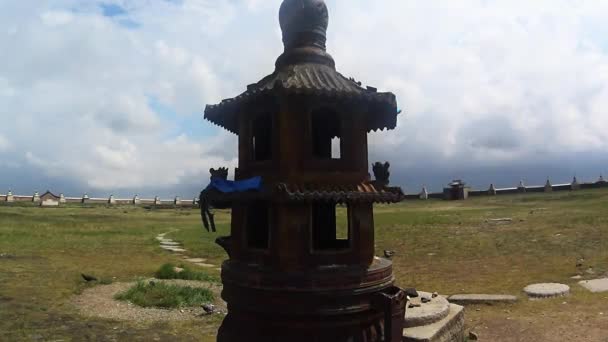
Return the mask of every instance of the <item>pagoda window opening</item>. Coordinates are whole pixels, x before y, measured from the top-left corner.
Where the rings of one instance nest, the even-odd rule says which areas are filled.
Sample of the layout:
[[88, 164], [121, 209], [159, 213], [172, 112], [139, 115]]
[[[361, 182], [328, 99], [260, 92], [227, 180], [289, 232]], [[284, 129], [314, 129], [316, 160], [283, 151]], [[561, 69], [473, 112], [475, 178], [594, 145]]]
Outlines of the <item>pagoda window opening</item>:
[[252, 138], [251, 142], [252, 150], [252, 156], [254, 161], [266, 161], [272, 159], [272, 131], [273, 133], [272, 116], [270, 113], [264, 113], [255, 117], [252, 123]]
[[341, 159], [341, 140], [339, 137], [335, 137], [333, 138], [332, 139], [332, 152], [331, 159]]
[[312, 112], [311, 117], [312, 147], [312, 153], [314, 158], [319, 159], [341, 159], [342, 141], [341, 122], [338, 114], [332, 110], [328, 109], [321, 109]]
[[338, 215], [344, 210], [338, 210], [336, 203], [314, 203], [312, 206], [312, 231], [313, 249], [318, 251], [339, 250], [344, 250], [350, 248], [350, 233], [349, 210], [346, 208], [344, 215]]
[[251, 203], [247, 207], [246, 230], [247, 241], [248, 247], [254, 249], [268, 249], [269, 245], [270, 219], [269, 221], [270, 211], [270, 203], [263, 201], [256, 201]]

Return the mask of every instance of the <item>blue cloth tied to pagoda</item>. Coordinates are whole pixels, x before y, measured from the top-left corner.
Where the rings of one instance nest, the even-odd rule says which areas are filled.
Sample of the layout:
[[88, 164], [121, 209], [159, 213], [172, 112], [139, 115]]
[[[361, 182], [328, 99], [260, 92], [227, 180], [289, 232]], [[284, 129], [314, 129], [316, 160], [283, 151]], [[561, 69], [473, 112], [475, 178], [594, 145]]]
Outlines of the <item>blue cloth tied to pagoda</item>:
[[250, 191], [254, 190], [257, 191], [261, 190], [262, 184], [262, 177], [255, 177], [238, 181], [232, 181], [226, 180], [219, 178], [212, 178], [210, 183], [207, 188], [210, 189], [215, 189], [223, 193], [234, 193]]

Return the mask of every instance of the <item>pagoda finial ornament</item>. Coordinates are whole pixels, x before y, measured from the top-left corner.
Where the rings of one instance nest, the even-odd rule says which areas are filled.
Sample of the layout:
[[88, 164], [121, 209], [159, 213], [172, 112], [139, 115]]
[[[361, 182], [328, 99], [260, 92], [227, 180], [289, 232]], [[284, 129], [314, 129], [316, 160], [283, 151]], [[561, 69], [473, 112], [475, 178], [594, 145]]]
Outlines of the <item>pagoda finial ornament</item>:
[[328, 28], [329, 18], [327, 6], [323, 0], [285, 0], [282, 4], [279, 13], [279, 19], [282, 32], [282, 38], [284, 46], [284, 52], [278, 59], [276, 63], [277, 69], [302, 62], [323, 64], [335, 69], [335, 63], [332, 57], [326, 52], [327, 28]]
[[279, 16], [280, 25], [283, 36], [283, 42], [286, 50], [291, 48], [309, 46], [314, 46], [325, 50], [326, 36], [329, 21], [328, 8], [323, 0], [285, 0], [280, 7]]

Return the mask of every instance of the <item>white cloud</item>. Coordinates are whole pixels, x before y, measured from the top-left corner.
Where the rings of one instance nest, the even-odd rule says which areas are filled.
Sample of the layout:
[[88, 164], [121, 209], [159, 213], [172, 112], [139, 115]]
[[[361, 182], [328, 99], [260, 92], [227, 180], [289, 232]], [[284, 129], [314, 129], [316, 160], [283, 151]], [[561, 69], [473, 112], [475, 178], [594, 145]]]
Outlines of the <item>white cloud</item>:
[[72, 21], [73, 17], [72, 13], [65, 11], [48, 11], [41, 14], [40, 16], [44, 24], [51, 27], [64, 25], [69, 23]]
[[[96, 3], [71, 0], [59, 0], [50, 5], [32, 0], [0, 3], [0, 20], [7, 29], [0, 34], [0, 121], [3, 132], [11, 131], [11, 140], [0, 134], [0, 151], [39, 169], [105, 191], [205, 183], [208, 168], [235, 164], [235, 136], [212, 130], [210, 123], [196, 121], [197, 131], [188, 126], [202, 116], [203, 106], [240, 93], [251, 83], [272, 72], [276, 57], [282, 52], [277, 16], [280, 1], [241, 0], [235, 1], [195, 0], [171, 1], [128, 0], [112, 1], [125, 9], [134, 26], [103, 16]], [[438, 168], [499, 166], [576, 153], [605, 151], [608, 146], [607, 117], [603, 112], [608, 99], [608, 23], [608, 3], [537, 0], [493, 1], [472, 0], [406, 1], [330, 0], [330, 23], [328, 49], [343, 74], [397, 94], [402, 113], [397, 130], [370, 134], [372, 157], [392, 160], [396, 172], [411, 173], [425, 160]], [[156, 113], [152, 98], [171, 110]]]
[[119, 145], [114, 148], [103, 145], [99, 145], [94, 147], [95, 154], [102, 167], [106, 168], [119, 170], [125, 172], [129, 171], [129, 168], [135, 166], [137, 162], [136, 156], [137, 148], [132, 144], [127, 141], [122, 141]]
[[8, 98], [12, 97], [16, 95], [15, 89], [11, 86], [6, 78], [0, 77], [0, 98], [4, 97]]
[[[397, 130], [387, 135], [381, 132], [373, 140], [377, 149], [393, 150], [395, 144], [408, 147], [415, 160], [426, 155], [464, 164], [473, 156], [477, 164], [492, 163], [495, 158], [513, 160], [532, 157], [539, 149], [549, 154], [599, 150], [608, 147], [605, 130], [594, 122], [602, 123], [605, 116], [593, 115], [592, 105], [603, 99], [600, 90], [604, 88], [608, 61], [607, 46], [598, 41], [590, 40], [586, 28], [588, 18], [605, 16], [608, 12], [606, 5], [592, 6], [562, 1], [515, 2], [500, 1], [486, 2], [467, 0], [456, 2], [438, 1], [434, 2], [390, 1], [362, 6], [342, 6], [343, 2], [337, 2], [335, 8], [339, 15], [333, 22], [330, 47], [346, 74], [355, 74], [363, 80], [376, 83], [384, 89], [395, 91], [406, 113]], [[509, 154], [491, 152], [484, 140], [491, 145], [512, 141]]]
[[180, 136], [176, 138], [142, 146], [143, 151], [139, 151], [130, 142], [123, 142], [116, 147], [96, 146], [94, 156], [85, 165], [75, 170], [65, 170], [85, 179], [91, 187], [105, 189], [144, 188], [153, 184], [161, 184], [168, 187], [175, 186], [181, 183], [190, 183], [194, 179], [202, 186], [206, 180], [208, 168], [220, 166], [218, 165], [236, 167], [236, 160], [227, 160], [221, 156], [214, 156], [210, 151], [217, 145], [226, 146], [224, 138], [218, 138], [210, 139], [205, 146], [184, 136]]

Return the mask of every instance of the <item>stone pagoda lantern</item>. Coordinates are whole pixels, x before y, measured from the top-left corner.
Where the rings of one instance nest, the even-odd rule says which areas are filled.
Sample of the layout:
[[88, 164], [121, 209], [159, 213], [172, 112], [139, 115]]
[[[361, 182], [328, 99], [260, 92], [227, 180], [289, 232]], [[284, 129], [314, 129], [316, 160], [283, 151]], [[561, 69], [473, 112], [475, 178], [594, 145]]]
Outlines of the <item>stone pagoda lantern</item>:
[[[229, 203], [232, 208], [231, 237], [218, 238], [218, 243], [228, 251], [229, 259], [222, 264], [223, 298], [228, 304], [228, 313], [219, 331], [218, 342], [251, 341], [371, 341], [401, 341], [406, 297], [402, 290], [395, 287], [391, 260], [374, 256], [374, 228], [373, 203], [396, 203], [403, 199], [401, 188], [388, 186], [388, 164], [374, 164], [375, 181], [370, 180], [367, 132], [396, 128], [398, 111], [395, 94], [379, 92], [337, 72], [333, 58], [326, 51], [326, 32], [328, 25], [328, 10], [323, 0], [285, 0], [281, 5], [279, 18], [283, 35], [284, 53], [277, 59], [274, 71], [236, 97], [205, 108], [205, 119], [238, 135], [238, 168], [235, 172], [235, 185], [256, 178], [262, 181], [255, 190], [233, 192], [207, 187], [200, 203]], [[212, 170], [212, 175], [226, 172]]]

